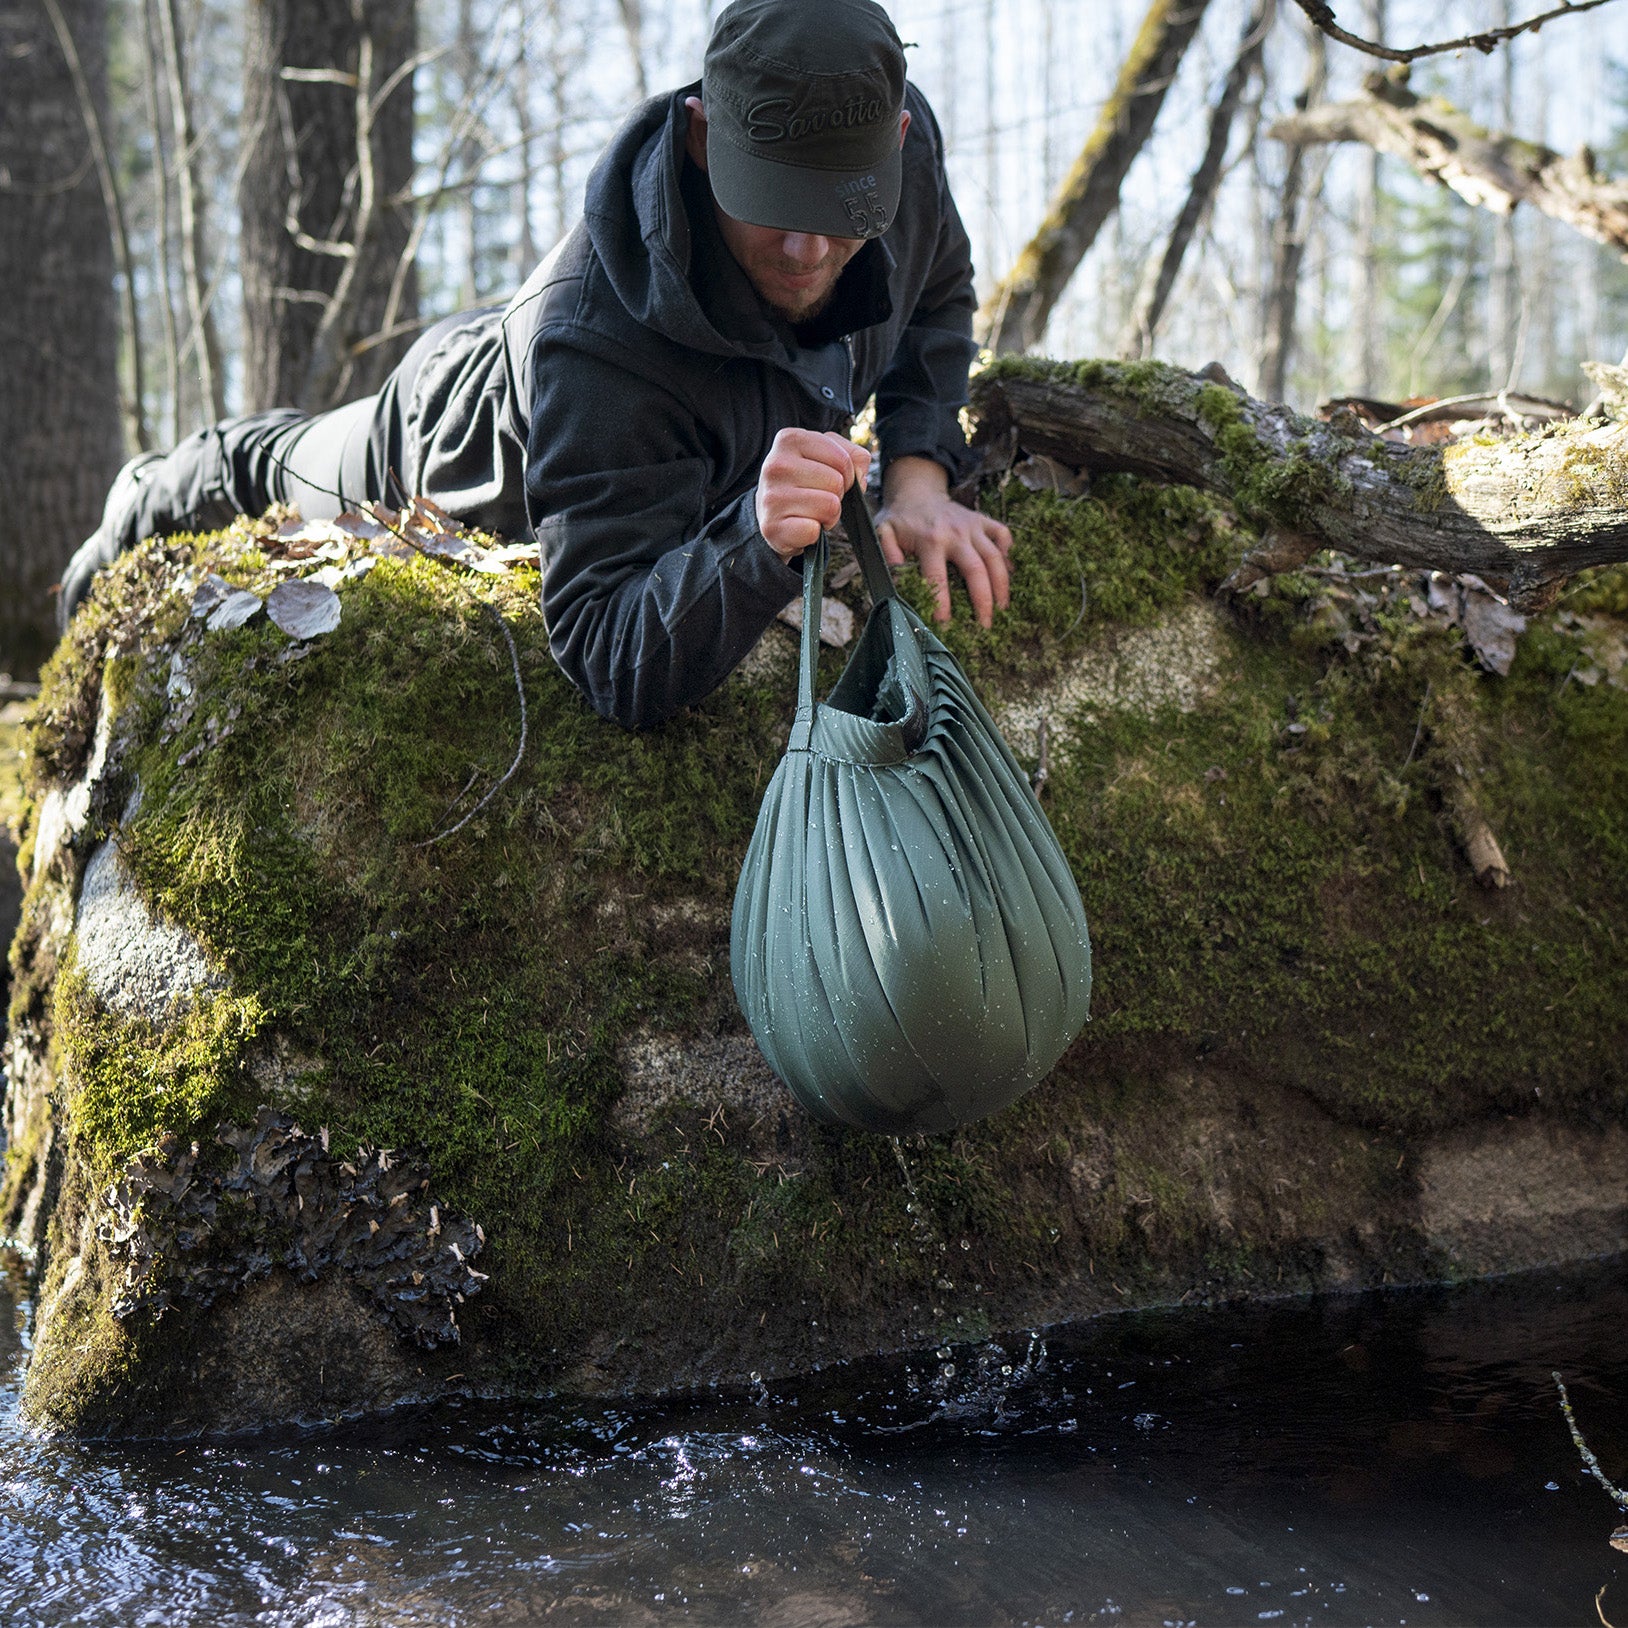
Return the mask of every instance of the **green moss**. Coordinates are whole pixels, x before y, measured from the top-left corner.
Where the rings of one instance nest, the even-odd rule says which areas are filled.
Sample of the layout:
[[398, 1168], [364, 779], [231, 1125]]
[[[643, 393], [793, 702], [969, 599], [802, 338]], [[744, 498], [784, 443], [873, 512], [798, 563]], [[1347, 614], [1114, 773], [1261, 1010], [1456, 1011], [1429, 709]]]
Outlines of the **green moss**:
[[198, 1132], [225, 1121], [244, 1122], [258, 1106], [258, 1089], [245, 1068], [247, 1050], [263, 1028], [267, 1016], [258, 996], [223, 993], [205, 996], [170, 1025], [111, 1015], [101, 1007], [71, 955], [58, 971], [55, 987], [55, 1027], [63, 1039], [62, 1057], [70, 1090], [68, 1109], [80, 1151], [98, 1178], [110, 1178], [131, 1152], [153, 1146], [165, 1131], [179, 1125]]
[[1289, 443], [1282, 454], [1267, 448], [1250, 422], [1238, 394], [1222, 385], [1208, 382], [1197, 391], [1196, 416], [1213, 434], [1238, 515], [1253, 523], [1281, 525], [1293, 531], [1308, 526], [1313, 511], [1336, 493], [1341, 481], [1325, 459], [1311, 455], [1308, 435]]
[[1563, 610], [1581, 613], [1603, 613], [1628, 617], [1628, 566], [1611, 566], [1581, 571], [1570, 581], [1560, 603]]
[[1437, 513], [1454, 495], [1449, 481], [1447, 457], [1453, 448], [1412, 447], [1375, 441], [1372, 454], [1383, 463], [1384, 471], [1412, 489], [1415, 509], [1421, 513]]
[[[1208, 592], [1228, 573], [1241, 551], [1242, 539], [1223, 504], [1191, 489], [1164, 486], [1125, 475], [1096, 480], [1089, 497], [1075, 499], [1044, 491], [1032, 492], [1010, 479], [989, 494], [984, 507], [1013, 530], [1011, 604], [988, 631], [977, 626], [963, 583], [953, 578], [951, 624], [937, 630], [980, 685], [1028, 684], [1059, 665], [1107, 626], [1148, 624], [1195, 592]], [[934, 598], [912, 567], [899, 576], [900, 591], [923, 618], [931, 620]]]
[[[633, 736], [595, 718], [551, 663], [533, 573], [475, 580], [426, 561], [384, 563], [345, 590], [342, 626], [298, 658], [263, 619], [226, 634], [183, 623], [167, 584], [182, 559], [260, 581], [258, 557], [232, 537], [140, 550], [103, 588], [50, 671], [30, 761], [34, 793], [83, 762], [104, 687], [120, 708], [121, 778], [144, 793], [128, 822], [102, 812], [145, 896], [204, 943], [231, 983], [168, 1028], [108, 1015], [70, 967], [56, 976], [54, 1015], [78, 1164], [101, 1179], [164, 1131], [200, 1141], [269, 1100], [330, 1131], [340, 1157], [360, 1143], [427, 1150], [439, 1195], [486, 1227], [490, 1289], [461, 1313], [482, 1375], [533, 1384], [604, 1338], [706, 1351], [793, 1318], [936, 1339], [1001, 1326], [1022, 1285], [1078, 1271], [1113, 1305], [1197, 1272], [1221, 1292], [1269, 1269], [1317, 1279], [1290, 1255], [1282, 1176], [1298, 1216], [1336, 1234], [1354, 1212], [1394, 1201], [1399, 1138], [1540, 1102], [1554, 1113], [1619, 1114], [1628, 1102], [1628, 977], [1615, 939], [1628, 899], [1628, 695], [1561, 683], [1574, 657], [1566, 636], [1535, 626], [1508, 681], [1479, 678], [1456, 640], [1385, 603], [1351, 654], [1348, 619], [1312, 577], [1281, 578], [1222, 639], [1215, 690], [1197, 710], [1059, 718], [1046, 802], [1083, 889], [1096, 950], [1095, 1021], [1049, 1083], [992, 1121], [915, 1145], [795, 1124], [792, 1153], [762, 1151], [767, 1131], [713, 1124], [711, 1103], [678, 1104], [648, 1133], [618, 1126], [622, 1047], [647, 1031], [704, 1038], [737, 1026], [727, 971], [727, 913], [741, 855], [792, 713], [792, 687], [744, 675], [663, 730]], [[1118, 477], [1077, 501], [1007, 483], [986, 501], [1014, 530], [1013, 609], [979, 631], [959, 590], [949, 639], [986, 693], [1018, 695], [1058, 674], [1080, 647], [1183, 610], [1226, 574], [1245, 538], [1211, 499]], [[1509, 854], [1519, 885], [1499, 896], [1475, 888], [1457, 848], [1450, 796], [1469, 783]], [[142, 1352], [89, 1305], [84, 1336], [109, 1354], [57, 1414], [89, 1407]], [[1262, 505], [1292, 510], [1307, 492], [1241, 439], [1227, 443]], [[494, 612], [515, 638], [531, 723], [521, 766], [467, 826], [439, 840], [510, 768], [520, 736], [511, 660]], [[1231, 1114], [1214, 1080], [1231, 1080], [1276, 1142], [1216, 1143]], [[1201, 405], [1218, 437], [1251, 435], [1230, 391], [1205, 385]], [[165, 697], [177, 653], [199, 700], [184, 722]]]

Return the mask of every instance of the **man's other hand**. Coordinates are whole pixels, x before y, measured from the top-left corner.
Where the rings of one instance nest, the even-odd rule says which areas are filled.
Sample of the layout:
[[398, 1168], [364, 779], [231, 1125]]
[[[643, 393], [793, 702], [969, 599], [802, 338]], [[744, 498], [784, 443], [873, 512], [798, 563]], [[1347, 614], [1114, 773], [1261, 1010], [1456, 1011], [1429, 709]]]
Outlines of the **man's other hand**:
[[755, 497], [758, 528], [773, 550], [789, 563], [817, 541], [822, 531], [835, 526], [840, 516], [842, 494], [857, 480], [862, 486], [869, 470], [870, 452], [833, 432], [820, 432], [799, 428], [780, 429], [763, 464]]
[[889, 564], [898, 565], [908, 556], [916, 558], [922, 577], [935, 593], [935, 620], [942, 625], [951, 620], [948, 566], [953, 563], [966, 582], [976, 619], [985, 629], [991, 627], [994, 608], [1007, 608], [1009, 600], [1011, 534], [1004, 524], [956, 502], [948, 495], [948, 476], [935, 460], [910, 456], [894, 459], [883, 473], [883, 505], [877, 517], [878, 536]]

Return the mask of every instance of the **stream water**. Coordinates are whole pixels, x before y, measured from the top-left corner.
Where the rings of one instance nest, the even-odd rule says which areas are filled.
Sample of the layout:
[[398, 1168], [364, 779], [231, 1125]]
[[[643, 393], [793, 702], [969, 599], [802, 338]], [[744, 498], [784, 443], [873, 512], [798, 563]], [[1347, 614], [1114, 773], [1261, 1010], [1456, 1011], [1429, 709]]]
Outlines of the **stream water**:
[[814, 1628], [854, 1624], [1542, 1624], [1599, 1622], [1628, 1623], [1628, 1558], [1607, 1541], [1626, 1516], [1584, 1469], [1560, 1411], [1551, 1370], [1561, 1370], [1588, 1443], [1619, 1485], [1628, 1475], [1628, 1265], [1624, 1260], [1449, 1291], [1405, 1291], [1214, 1310], [1127, 1314], [1030, 1342], [831, 1370], [808, 1381], [657, 1405], [466, 1404], [284, 1439], [123, 1445], [50, 1443], [19, 1425], [15, 1394], [28, 1340], [27, 1282], [14, 1262], [0, 1283], [0, 1619], [5, 1624], [436, 1624], [736, 1622]]

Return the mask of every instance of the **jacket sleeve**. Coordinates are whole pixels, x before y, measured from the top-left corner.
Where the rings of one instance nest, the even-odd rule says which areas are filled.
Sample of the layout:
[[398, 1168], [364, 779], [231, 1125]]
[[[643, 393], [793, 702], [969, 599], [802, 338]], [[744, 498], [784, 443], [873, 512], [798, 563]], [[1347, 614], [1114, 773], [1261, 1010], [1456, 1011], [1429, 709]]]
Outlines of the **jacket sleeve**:
[[976, 306], [970, 243], [947, 183], [940, 130], [926, 100], [913, 87], [907, 104], [912, 114], [905, 185], [935, 189], [938, 230], [931, 264], [921, 292], [893, 356], [876, 387], [876, 432], [883, 464], [908, 454], [933, 458], [947, 468], [953, 485], [970, 473], [973, 461], [960, 420], [960, 409], [966, 404], [968, 375], [977, 350], [972, 337]]
[[526, 507], [542, 553], [544, 610], [553, 656], [598, 713], [633, 729], [656, 725], [711, 692], [751, 649], [775, 615], [800, 590], [801, 576], [772, 550], [755, 523], [754, 488], [714, 499], [715, 464], [699, 437], [696, 412], [645, 378], [541, 335], [535, 360], [526, 470]]

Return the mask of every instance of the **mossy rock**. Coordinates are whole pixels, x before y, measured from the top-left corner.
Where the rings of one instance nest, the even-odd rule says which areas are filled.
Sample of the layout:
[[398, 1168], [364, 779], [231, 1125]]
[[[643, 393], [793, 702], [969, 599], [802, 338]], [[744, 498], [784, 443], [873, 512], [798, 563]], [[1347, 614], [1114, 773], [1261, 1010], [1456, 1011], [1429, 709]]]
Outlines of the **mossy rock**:
[[[1573, 682], [1578, 640], [1546, 624], [1529, 630], [1507, 680], [1480, 675], [1455, 632], [1408, 612], [1406, 587], [1366, 599], [1300, 575], [1233, 606], [1212, 595], [1250, 538], [1234, 518], [1198, 494], [1112, 478], [1078, 499], [992, 484], [984, 501], [1014, 528], [1014, 605], [983, 632], [961, 598], [950, 639], [1029, 766], [1046, 753], [1046, 804], [1081, 884], [1096, 948], [1095, 1020], [1045, 1084], [989, 1122], [911, 1143], [813, 1125], [766, 1070], [733, 1006], [727, 916], [740, 860], [792, 714], [794, 636], [779, 626], [717, 695], [661, 730], [632, 735], [595, 717], [550, 661], [534, 571], [480, 576], [432, 559], [387, 559], [344, 587], [340, 628], [301, 646], [261, 618], [217, 633], [188, 617], [190, 589], [208, 569], [259, 588], [272, 580], [253, 527], [147, 544], [104, 574], [46, 672], [24, 763], [24, 919], [13, 950], [7, 1167], [0, 1226], [39, 1250], [42, 1299], [25, 1405], [43, 1424], [80, 1430], [181, 1431], [333, 1416], [451, 1391], [666, 1390], [995, 1333], [1135, 1303], [1469, 1274], [1620, 1246], [1628, 1080], [1628, 692]], [[1501, 893], [1475, 886], [1454, 831], [1467, 796], [1499, 834], [1516, 882]], [[119, 975], [120, 933], [170, 945], [171, 987]]]

